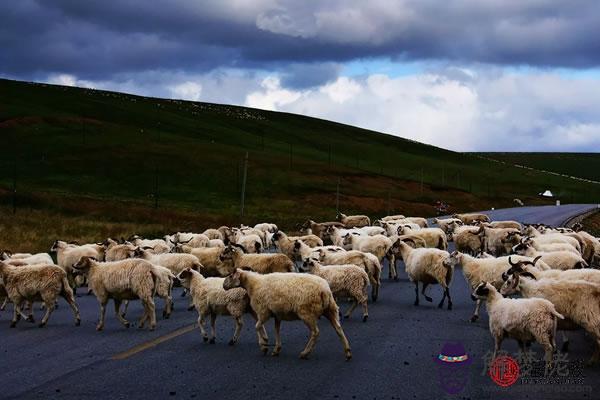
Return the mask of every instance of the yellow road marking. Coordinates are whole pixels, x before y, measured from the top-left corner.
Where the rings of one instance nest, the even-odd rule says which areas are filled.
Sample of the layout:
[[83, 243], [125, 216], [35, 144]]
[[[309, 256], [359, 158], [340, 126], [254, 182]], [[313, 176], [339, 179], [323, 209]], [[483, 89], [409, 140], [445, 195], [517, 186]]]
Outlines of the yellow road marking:
[[133, 347], [130, 349], [120, 353], [118, 353], [111, 357], [112, 360], [123, 360], [128, 358], [136, 354], [156, 346], [162, 343], [182, 335], [190, 332], [197, 328], [197, 324], [193, 324], [188, 326], [181, 328], [167, 334], [146, 342]]

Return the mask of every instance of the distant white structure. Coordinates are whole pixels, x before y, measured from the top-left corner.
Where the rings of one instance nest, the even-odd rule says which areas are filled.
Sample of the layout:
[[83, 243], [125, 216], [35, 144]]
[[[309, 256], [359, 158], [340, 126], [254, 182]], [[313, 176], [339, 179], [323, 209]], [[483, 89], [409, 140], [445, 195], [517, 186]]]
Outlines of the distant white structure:
[[547, 190], [541, 193], [539, 193], [540, 196], [550, 198], [554, 197], [551, 191], [549, 190]]

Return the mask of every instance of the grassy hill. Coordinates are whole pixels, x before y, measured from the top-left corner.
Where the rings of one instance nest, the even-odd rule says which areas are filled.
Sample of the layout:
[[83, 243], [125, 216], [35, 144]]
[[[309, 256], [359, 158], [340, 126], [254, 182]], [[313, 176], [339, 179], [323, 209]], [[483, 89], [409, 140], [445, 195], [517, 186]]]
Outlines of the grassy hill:
[[[56, 238], [92, 240], [136, 232], [151, 235], [181, 229], [199, 230], [211, 225], [249, 223], [265, 220], [275, 221], [288, 230], [307, 217], [331, 220], [336, 212], [336, 186], [340, 182], [339, 209], [349, 213], [358, 211], [376, 216], [392, 212], [425, 215], [433, 215], [433, 204], [437, 199], [449, 203], [454, 211], [509, 206], [516, 196], [529, 204], [542, 202], [535, 194], [548, 188], [567, 202], [593, 202], [600, 196], [600, 186], [491, 161], [479, 155], [453, 152], [388, 135], [309, 117], [224, 105], [159, 99], [95, 90], [0, 80], [0, 132], [4, 151], [0, 161], [0, 246], [11, 246], [23, 239], [31, 249], [45, 248]], [[245, 214], [240, 218], [240, 204], [244, 159], [248, 153]]]
[[522, 152], [508, 153], [497, 152], [495, 153], [475, 153], [475, 154], [512, 164], [527, 166], [539, 170], [548, 171], [600, 182], [600, 153], [541, 153], [543, 152], [531, 153]]

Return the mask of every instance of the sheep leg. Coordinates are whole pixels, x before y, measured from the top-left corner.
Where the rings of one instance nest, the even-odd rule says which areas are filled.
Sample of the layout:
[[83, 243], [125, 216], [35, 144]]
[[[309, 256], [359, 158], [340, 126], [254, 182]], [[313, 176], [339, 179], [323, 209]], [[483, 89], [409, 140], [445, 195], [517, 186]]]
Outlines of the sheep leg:
[[216, 334], [216, 329], [215, 327], [216, 323], [216, 319], [217, 315], [213, 312], [210, 314], [211, 324], [211, 336], [209, 342], [209, 344], [215, 344]]
[[349, 318], [352, 313], [357, 306], [358, 305], [358, 301], [355, 299], [353, 299], [353, 301], [351, 305], [348, 309], [346, 313], [344, 314], [344, 318]]
[[13, 328], [15, 327], [17, 322], [20, 320], [21, 316], [21, 315], [18, 303], [14, 303], [13, 312], [13, 317], [11, 321], [10, 327]]
[[[266, 343], [268, 343], [268, 336], [266, 330], [263, 326], [260, 332], [258, 333], [259, 337], [259, 343], [261, 339]], [[255, 321], [259, 320], [258, 319], [257, 315], [251, 307], [249, 310], [249, 312]]]
[[208, 341], [208, 336], [206, 331], [204, 327], [204, 321], [205, 313], [204, 315], [201, 311], [199, 314], [198, 320], [197, 322], [201, 332], [202, 338], [203, 336], [203, 341], [206, 342]]
[[414, 305], [417, 306], [419, 305], [419, 292], [418, 281], [415, 281], [415, 300]]
[[9, 301], [8, 297], [5, 297], [3, 302], [1, 306], [0, 307], [0, 311], [4, 311]]
[[310, 336], [304, 350], [300, 354], [300, 359], [307, 359], [311, 352], [313, 351], [316, 344], [316, 341], [319, 335], [319, 329], [317, 325], [316, 318], [312, 318], [311, 316], [301, 316], [301, 318], [310, 331]]
[[346, 360], [350, 360], [352, 357], [352, 355], [349, 343], [340, 324], [338, 319], [336, 307], [331, 307], [324, 314], [336, 332], [342, 343], [345, 352]]
[[27, 301], [27, 316], [25, 319], [28, 321], [33, 323], [34, 322], [33, 309], [33, 302], [31, 301]]
[[438, 308], [442, 308], [445, 300], [447, 296], [447, 293], [446, 288], [443, 288], [443, 295], [441, 300], [439, 304], [438, 303]]
[[361, 304], [363, 309], [363, 322], [366, 322], [368, 318], [368, 299], [366, 295], [362, 298]]
[[42, 328], [46, 325], [51, 313], [53, 312], [54, 308], [54, 300], [52, 299], [44, 299], [44, 302], [46, 310], [45, 314], [42, 319], [39, 325], [40, 328]]
[[234, 345], [238, 342], [243, 324], [243, 320], [242, 316], [236, 316], [234, 317], [236, 325], [236, 326], [233, 338], [230, 340], [229, 345]]
[[429, 284], [427, 283], [423, 283], [422, 286], [421, 294], [424, 296], [427, 302], [431, 302], [433, 301], [431, 297], [426, 295], [425, 291]]
[[172, 312], [173, 302], [172, 297], [170, 294], [164, 298], [165, 303], [165, 307], [163, 311], [163, 318], [165, 319], [169, 319]]
[[281, 320], [275, 316], [274, 321], [275, 319], [275, 325], [274, 323], [275, 329], [275, 347], [271, 354], [273, 356], [278, 356], [281, 350], [282, 345], [281, 340], [280, 332], [281, 324]]
[[62, 296], [72, 309], [73, 312], [75, 317], [75, 324], [76, 326], [80, 326], [81, 321], [80, 314], [78, 307], [74, 299], [73, 291], [69, 289], [71, 288], [66, 287], [62, 289], [64, 290], [61, 294]]
[[99, 331], [103, 330], [104, 326], [105, 318], [106, 305], [108, 301], [109, 300], [103, 300], [100, 304], [100, 312], [99, 321], [97, 325], [96, 330]]
[[180, 296], [183, 297], [185, 297], [187, 294], [187, 292], [185, 288], [184, 288]]
[[503, 342], [503, 336], [499, 335], [500, 336], [495, 336], [495, 346], [494, 351], [492, 356], [492, 360], [494, 360], [496, 358], [498, 351], [500, 351], [502, 340]]
[[481, 304], [481, 300], [477, 298], [475, 310], [470, 320], [471, 322], [475, 322], [478, 320], [479, 316], [479, 311]]
[[117, 318], [121, 324], [127, 328], [131, 327], [130, 326], [130, 323], [121, 315], [120, 310], [121, 305], [122, 301], [118, 299], [113, 299], [114, 301], [114, 307]]
[[154, 330], [156, 326], [156, 322], [155, 305], [152, 296], [149, 296], [147, 299], [142, 302], [144, 306], [145, 312], [149, 318], [150, 319], [149, 330], [153, 331]]
[[121, 314], [122, 317], [125, 318], [128, 308], [129, 302], [129, 300], [125, 300], [123, 301], [124, 303], [124, 308], [122, 313]]
[[259, 316], [256, 323], [255, 328], [256, 329], [258, 338], [259, 346], [264, 355], [265, 354], [266, 354], [268, 350], [268, 342], [264, 340], [264, 338], [262, 335], [265, 329], [264, 327], [264, 323], [268, 320], [268, 316]]

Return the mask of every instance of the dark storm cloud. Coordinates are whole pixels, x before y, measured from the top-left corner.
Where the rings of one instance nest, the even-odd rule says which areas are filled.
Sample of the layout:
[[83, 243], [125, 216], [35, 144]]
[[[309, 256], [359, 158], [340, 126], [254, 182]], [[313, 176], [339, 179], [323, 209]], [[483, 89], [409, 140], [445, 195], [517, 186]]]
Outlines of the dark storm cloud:
[[[573, 0], [568, 2], [536, 0], [526, 2], [513, 0], [395, 1], [280, 1], [272, 0], [244, 1], [124, 0], [112, 2], [96, 0], [83, 1], [75, 0], [20, 0], [0, 2], [0, 73], [28, 78], [57, 73], [70, 73], [86, 79], [109, 79], [116, 74], [140, 71], [169, 70], [204, 72], [219, 68], [263, 68], [281, 71], [284, 83], [294, 87], [308, 87], [332, 79], [337, 72], [335, 64], [359, 58], [378, 57], [405, 60], [445, 60], [510, 65], [523, 64], [546, 67], [564, 66], [578, 68], [600, 66], [600, 7], [596, 1]], [[315, 63], [313, 67], [301, 65]]]

